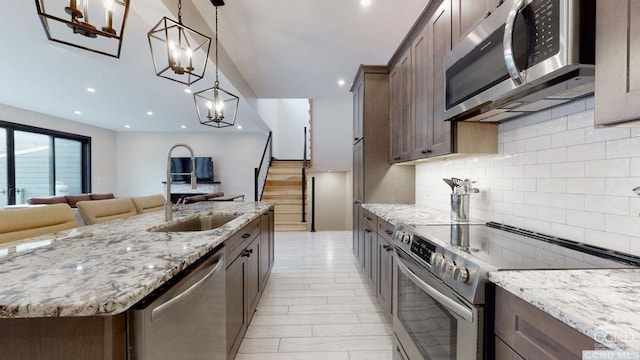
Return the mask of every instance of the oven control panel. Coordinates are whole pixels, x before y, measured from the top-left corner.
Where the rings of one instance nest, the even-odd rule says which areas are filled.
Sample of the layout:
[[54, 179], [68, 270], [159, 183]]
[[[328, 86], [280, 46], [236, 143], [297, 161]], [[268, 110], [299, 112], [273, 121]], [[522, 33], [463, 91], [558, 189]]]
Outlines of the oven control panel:
[[423, 260], [429, 264], [433, 265], [431, 262], [432, 257], [436, 251], [436, 246], [418, 235], [413, 235], [412, 240], [413, 240], [410, 245], [410, 250], [419, 257]]

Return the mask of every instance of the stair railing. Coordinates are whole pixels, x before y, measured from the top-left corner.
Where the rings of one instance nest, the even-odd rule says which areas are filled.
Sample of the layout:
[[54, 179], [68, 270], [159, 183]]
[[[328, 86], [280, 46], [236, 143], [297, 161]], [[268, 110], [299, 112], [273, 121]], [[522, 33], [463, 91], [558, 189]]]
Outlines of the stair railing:
[[254, 197], [255, 201], [260, 201], [264, 192], [265, 184], [267, 177], [268, 170], [271, 164], [272, 158], [272, 133], [270, 130], [259, 166], [254, 169]]
[[302, 222], [305, 223], [306, 221], [306, 189], [307, 167], [307, 161], [308, 163], [307, 154], [307, 127], [304, 127], [304, 144], [303, 149], [304, 155], [303, 153], [302, 174], [302, 183], [301, 187], [302, 193]]

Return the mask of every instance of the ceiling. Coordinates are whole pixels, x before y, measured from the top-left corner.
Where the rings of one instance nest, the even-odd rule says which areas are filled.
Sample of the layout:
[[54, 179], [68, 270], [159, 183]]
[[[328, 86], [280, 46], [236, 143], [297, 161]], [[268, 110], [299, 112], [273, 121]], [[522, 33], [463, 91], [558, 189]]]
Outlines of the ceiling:
[[[347, 98], [349, 86], [359, 63], [385, 65], [428, 1], [424, 0], [372, 0], [372, 5], [364, 9], [358, 0], [226, 0], [226, 6], [220, 8], [220, 42], [233, 64], [221, 63], [222, 75], [221, 86], [241, 95], [237, 124], [243, 126], [242, 130], [232, 128], [224, 131], [266, 131], [265, 126], [251, 105], [256, 98]], [[132, 0], [120, 60], [48, 41], [37, 14], [34, 1], [14, 1], [0, 13], [0, 32], [4, 50], [0, 60], [0, 103], [118, 131], [221, 131], [203, 126], [198, 123], [192, 96], [184, 92], [184, 85], [155, 76], [146, 34], [163, 16], [175, 18], [176, 9], [164, 7], [170, 0]], [[191, 0], [211, 29], [196, 29], [211, 34], [215, 24], [215, 9], [208, 0]], [[191, 86], [196, 91], [213, 86], [215, 65], [210, 62], [206, 78]], [[189, 18], [185, 16], [182, 21], [190, 27]], [[340, 86], [336, 83], [343, 78], [347, 84]], [[88, 87], [95, 88], [95, 93], [87, 92]]]

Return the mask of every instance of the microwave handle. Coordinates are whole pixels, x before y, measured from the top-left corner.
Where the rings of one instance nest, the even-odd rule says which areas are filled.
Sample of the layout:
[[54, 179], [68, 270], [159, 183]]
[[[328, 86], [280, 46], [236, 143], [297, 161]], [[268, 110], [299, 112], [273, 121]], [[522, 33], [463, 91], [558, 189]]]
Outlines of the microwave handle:
[[513, 31], [518, 13], [524, 8], [526, 0], [516, 0], [513, 5], [509, 13], [506, 21], [503, 42], [505, 63], [511, 78], [517, 86], [524, 85], [524, 80], [517, 66], [513, 52]]
[[443, 306], [462, 318], [467, 321], [473, 322], [473, 312], [466, 307], [452, 300], [422, 280], [402, 262], [402, 258], [394, 248], [395, 259], [397, 259], [396, 263], [400, 271], [406, 275], [412, 282]]

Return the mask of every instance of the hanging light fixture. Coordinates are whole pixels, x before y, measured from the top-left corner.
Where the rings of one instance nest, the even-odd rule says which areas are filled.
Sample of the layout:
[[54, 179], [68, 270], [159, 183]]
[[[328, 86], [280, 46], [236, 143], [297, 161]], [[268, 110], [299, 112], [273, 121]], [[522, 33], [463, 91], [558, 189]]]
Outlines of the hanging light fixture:
[[239, 97], [223, 89], [219, 86], [218, 51], [218, 6], [215, 6], [216, 11], [215, 40], [215, 53], [216, 75], [214, 87], [200, 91], [194, 94], [194, 99], [200, 123], [203, 125], [219, 128], [234, 126], [237, 114], [239, 101]]
[[160, 20], [152, 30], [147, 33], [156, 75], [184, 84], [190, 85], [203, 78], [205, 71], [211, 43], [211, 38], [182, 24], [182, 1], [178, 0], [178, 22], [164, 17]]
[[[37, 11], [49, 40], [104, 55], [119, 58], [121, 50], [124, 30], [129, 8], [130, 0], [36, 0]], [[91, 23], [90, 15], [99, 18], [103, 14], [104, 23]]]

